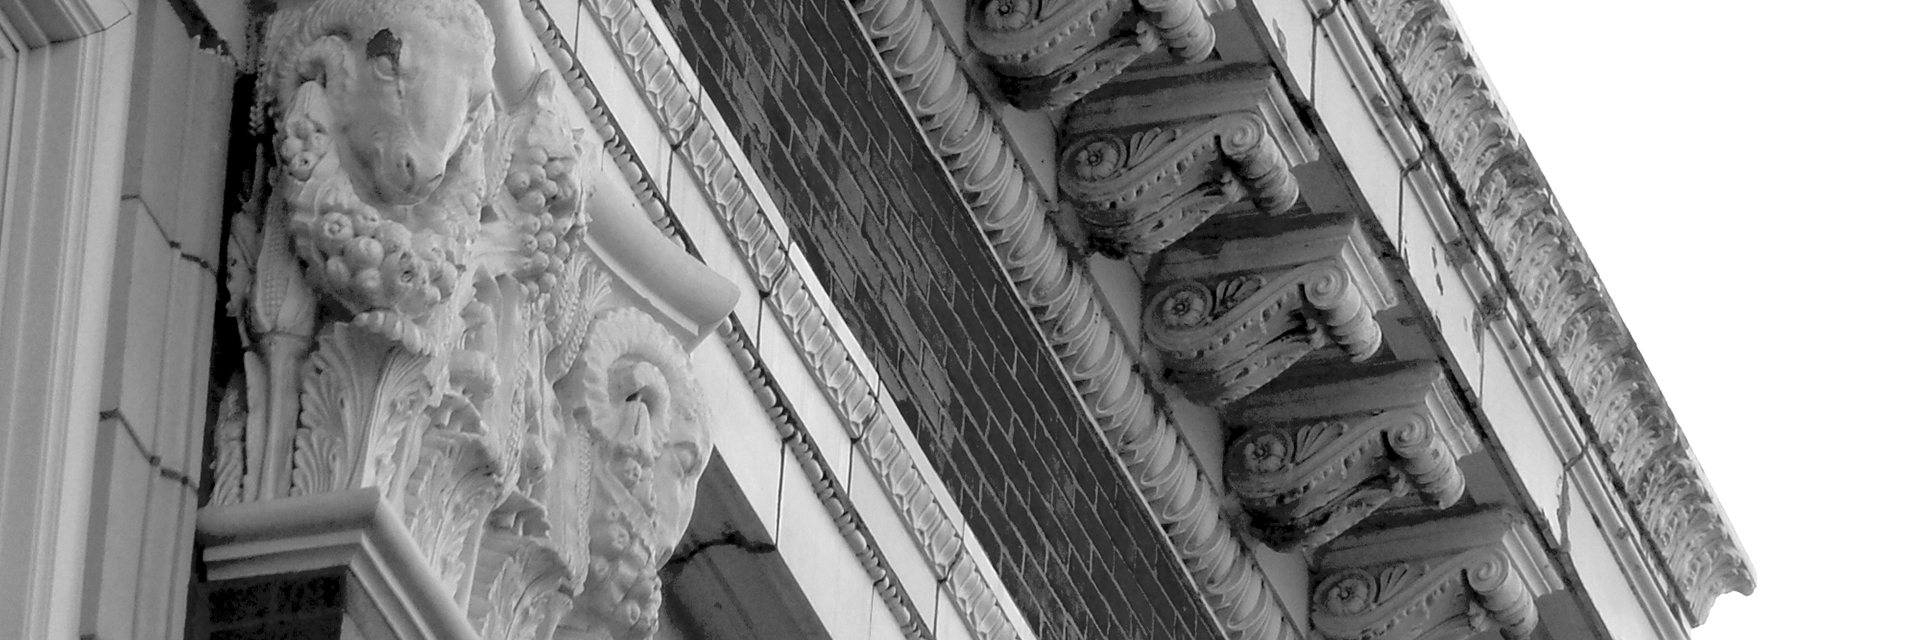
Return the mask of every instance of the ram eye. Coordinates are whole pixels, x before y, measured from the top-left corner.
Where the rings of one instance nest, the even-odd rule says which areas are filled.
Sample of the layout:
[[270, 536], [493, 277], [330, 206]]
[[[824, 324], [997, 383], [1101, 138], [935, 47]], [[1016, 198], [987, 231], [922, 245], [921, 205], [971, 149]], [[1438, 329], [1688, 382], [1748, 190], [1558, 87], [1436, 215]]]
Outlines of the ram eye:
[[369, 60], [374, 61], [376, 68], [391, 76], [398, 70], [402, 41], [388, 29], [382, 29], [373, 35], [369, 40], [366, 47], [366, 54]]

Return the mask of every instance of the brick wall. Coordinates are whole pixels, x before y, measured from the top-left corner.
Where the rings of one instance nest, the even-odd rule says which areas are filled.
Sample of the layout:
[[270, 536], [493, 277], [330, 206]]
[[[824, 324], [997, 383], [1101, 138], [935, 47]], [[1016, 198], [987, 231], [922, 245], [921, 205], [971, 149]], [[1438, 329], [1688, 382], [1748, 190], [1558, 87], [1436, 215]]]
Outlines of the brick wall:
[[791, 224], [800, 247], [899, 401], [909, 427], [922, 443], [1023, 611], [1043, 638], [1218, 638], [1178, 563], [1091, 421], [1082, 414], [1065, 379], [965, 208], [881, 69], [844, 0], [655, 0], [724, 118]]

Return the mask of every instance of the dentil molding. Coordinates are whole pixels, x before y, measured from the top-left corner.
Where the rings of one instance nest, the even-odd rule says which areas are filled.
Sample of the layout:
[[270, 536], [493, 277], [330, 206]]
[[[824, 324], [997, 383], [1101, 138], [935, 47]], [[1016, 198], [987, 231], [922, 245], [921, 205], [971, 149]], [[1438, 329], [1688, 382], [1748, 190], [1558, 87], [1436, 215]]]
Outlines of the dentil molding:
[[1417, 361], [1362, 365], [1327, 365], [1298, 368], [1224, 411], [1221, 419], [1235, 435], [1227, 446], [1224, 467], [1228, 486], [1249, 515], [1252, 534], [1280, 550], [1323, 546], [1391, 501], [1413, 495], [1430, 507], [1448, 508], [1462, 497], [1466, 481], [1456, 461], [1480, 448], [1472, 420], [1453, 399], [1454, 393], [1439, 363]]

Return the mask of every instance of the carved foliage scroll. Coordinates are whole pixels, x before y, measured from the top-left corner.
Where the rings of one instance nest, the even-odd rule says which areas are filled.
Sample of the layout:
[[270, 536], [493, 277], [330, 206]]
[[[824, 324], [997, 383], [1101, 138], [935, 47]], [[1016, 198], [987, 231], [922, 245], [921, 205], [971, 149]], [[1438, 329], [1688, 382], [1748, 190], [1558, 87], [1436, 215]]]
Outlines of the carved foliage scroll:
[[1517, 515], [1502, 511], [1483, 511], [1472, 514], [1408, 523], [1346, 536], [1319, 555], [1310, 602], [1314, 627], [1329, 640], [1462, 640], [1496, 628], [1509, 640], [1527, 639], [1539, 621], [1534, 599], [1563, 586], [1529, 526]]
[[1277, 215], [1292, 208], [1300, 192], [1290, 168], [1313, 157], [1313, 151], [1269, 71], [1251, 69], [1234, 69], [1193, 79], [1141, 81], [1088, 98], [1076, 106], [1069, 119], [1058, 179], [1060, 191], [1086, 224], [1093, 248], [1116, 257], [1153, 254], [1194, 230], [1217, 212], [1238, 202], [1249, 201], [1259, 210]]
[[1419, 362], [1357, 367], [1326, 367], [1329, 371], [1292, 372], [1231, 408], [1223, 417], [1238, 433], [1228, 447], [1225, 465], [1228, 486], [1249, 514], [1253, 535], [1282, 550], [1323, 545], [1392, 500], [1415, 494], [1432, 507], [1450, 507], [1461, 497], [1466, 483], [1455, 461], [1476, 447], [1470, 424], [1451, 400], [1451, 391], [1435, 363]]
[[659, 567], [689, 522], [693, 491], [711, 450], [703, 401], [682, 343], [651, 315], [610, 302], [607, 274], [582, 243], [590, 209], [629, 206], [631, 194], [588, 194], [585, 186], [604, 161], [562, 118], [552, 74], [534, 74], [531, 58], [495, 61], [494, 34], [505, 33], [500, 55], [533, 55], [515, 44], [524, 28], [518, 2], [319, 0], [285, 7], [267, 18], [255, 125], [267, 147], [253, 198], [236, 217], [230, 242], [229, 311], [243, 320], [247, 372], [224, 397], [216, 437], [216, 505], [375, 486], [401, 514], [413, 540], [483, 639], [545, 638], [560, 628], [599, 637], [649, 637], [657, 619]]
[[1327, 345], [1337, 347], [1357, 361], [1372, 356], [1382, 342], [1374, 314], [1394, 304], [1391, 289], [1383, 285], [1383, 272], [1351, 222], [1341, 218], [1315, 217], [1277, 224], [1253, 222], [1221, 230], [1223, 234], [1181, 244], [1160, 257], [1149, 272], [1145, 332], [1149, 343], [1162, 351], [1169, 378], [1197, 402], [1219, 406], [1237, 400], [1277, 377], [1309, 352]]
[[1003, 79], [1002, 88], [1010, 102], [1023, 109], [1055, 108], [1067, 105], [1122, 73], [1137, 58], [1164, 45], [1175, 58], [1188, 63], [1202, 60], [1213, 52], [1214, 32], [1197, 0], [969, 0], [966, 19], [969, 40]]
[[1482, 631], [1497, 628], [1509, 639], [1524, 640], [1537, 622], [1537, 613], [1510, 565], [1510, 560], [1493, 549], [1479, 549], [1457, 555], [1344, 570], [1317, 583], [1312, 595], [1314, 625], [1328, 638], [1338, 640], [1416, 640], [1450, 638], [1462, 640]]

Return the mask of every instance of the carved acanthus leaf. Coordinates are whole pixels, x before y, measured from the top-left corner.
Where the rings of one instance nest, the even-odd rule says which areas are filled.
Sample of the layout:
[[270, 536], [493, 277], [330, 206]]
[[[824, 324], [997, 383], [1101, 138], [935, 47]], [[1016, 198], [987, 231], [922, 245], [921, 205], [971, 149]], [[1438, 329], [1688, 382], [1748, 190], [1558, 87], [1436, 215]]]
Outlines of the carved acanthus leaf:
[[1079, 103], [1070, 116], [1057, 179], [1062, 196], [1074, 204], [1097, 250], [1119, 256], [1130, 254], [1151, 255], [1187, 234], [1224, 208], [1247, 199], [1259, 210], [1278, 215], [1292, 208], [1299, 195], [1291, 167], [1312, 157], [1311, 146], [1298, 132], [1299, 124], [1269, 71], [1234, 68], [1178, 83], [1128, 83], [1125, 91], [1104, 91]]
[[989, 67], [1001, 75], [1008, 100], [1022, 109], [1063, 107], [1117, 76], [1139, 57], [1165, 44], [1171, 54], [1185, 63], [1204, 59], [1213, 52], [1214, 32], [1197, 0], [970, 0], [967, 12], [967, 34], [974, 48], [985, 55]]
[[1244, 429], [1228, 446], [1225, 466], [1228, 485], [1251, 516], [1252, 533], [1270, 545], [1285, 550], [1323, 545], [1395, 498], [1416, 494], [1433, 507], [1449, 507], [1463, 495], [1464, 481], [1455, 461], [1477, 447], [1469, 424], [1450, 398], [1451, 392], [1434, 363], [1393, 363], [1373, 366], [1326, 367], [1328, 371], [1288, 373], [1222, 415], [1231, 428]]
[[403, 514], [414, 539], [451, 594], [464, 591], [462, 581], [471, 575], [468, 565], [472, 550], [479, 541], [484, 519], [501, 501], [504, 488], [498, 471], [508, 466], [484, 437], [435, 427], [422, 435], [422, 450], [407, 491]]
[[295, 438], [291, 496], [373, 486], [391, 501], [403, 505], [406, 480], [418, 455], [419, 433], [427, 422], [425, 412], [445, 371], [430, 357], [409, 351], [389, 339], [352, 325], [336, 324], [323, 329], [308, 369], [301, 398], [300, 426]]
[[468, 615], [480, 637], [492, 640], [539, 640], [550, 638], [571, 605], [572, 574], [554, 551], [541, 540], [495, 531], [487, 531], [479, 544], [473, 596], [468, 602]]
[[1306, 226], [1241, 225], [1246, 233], [1222, 239], [1220, 235], [1180, 245], [1157, 260], [1150, 273], [1145, 332], [1149, 343], [1162, 351], [1170, 376], [1194, 401], [1221, 406], [1246, 395], [1275, 378], [1308, 353], [1323, 346], [1337, 346], [1357, 361], [1371, 356], [1380, 347], [1380, 329], [1372, 316], [1392, 304], [1390, 290], [1380, 285], [1382, 272], [1349, 220], [1314, 218], [1303, 221]]

